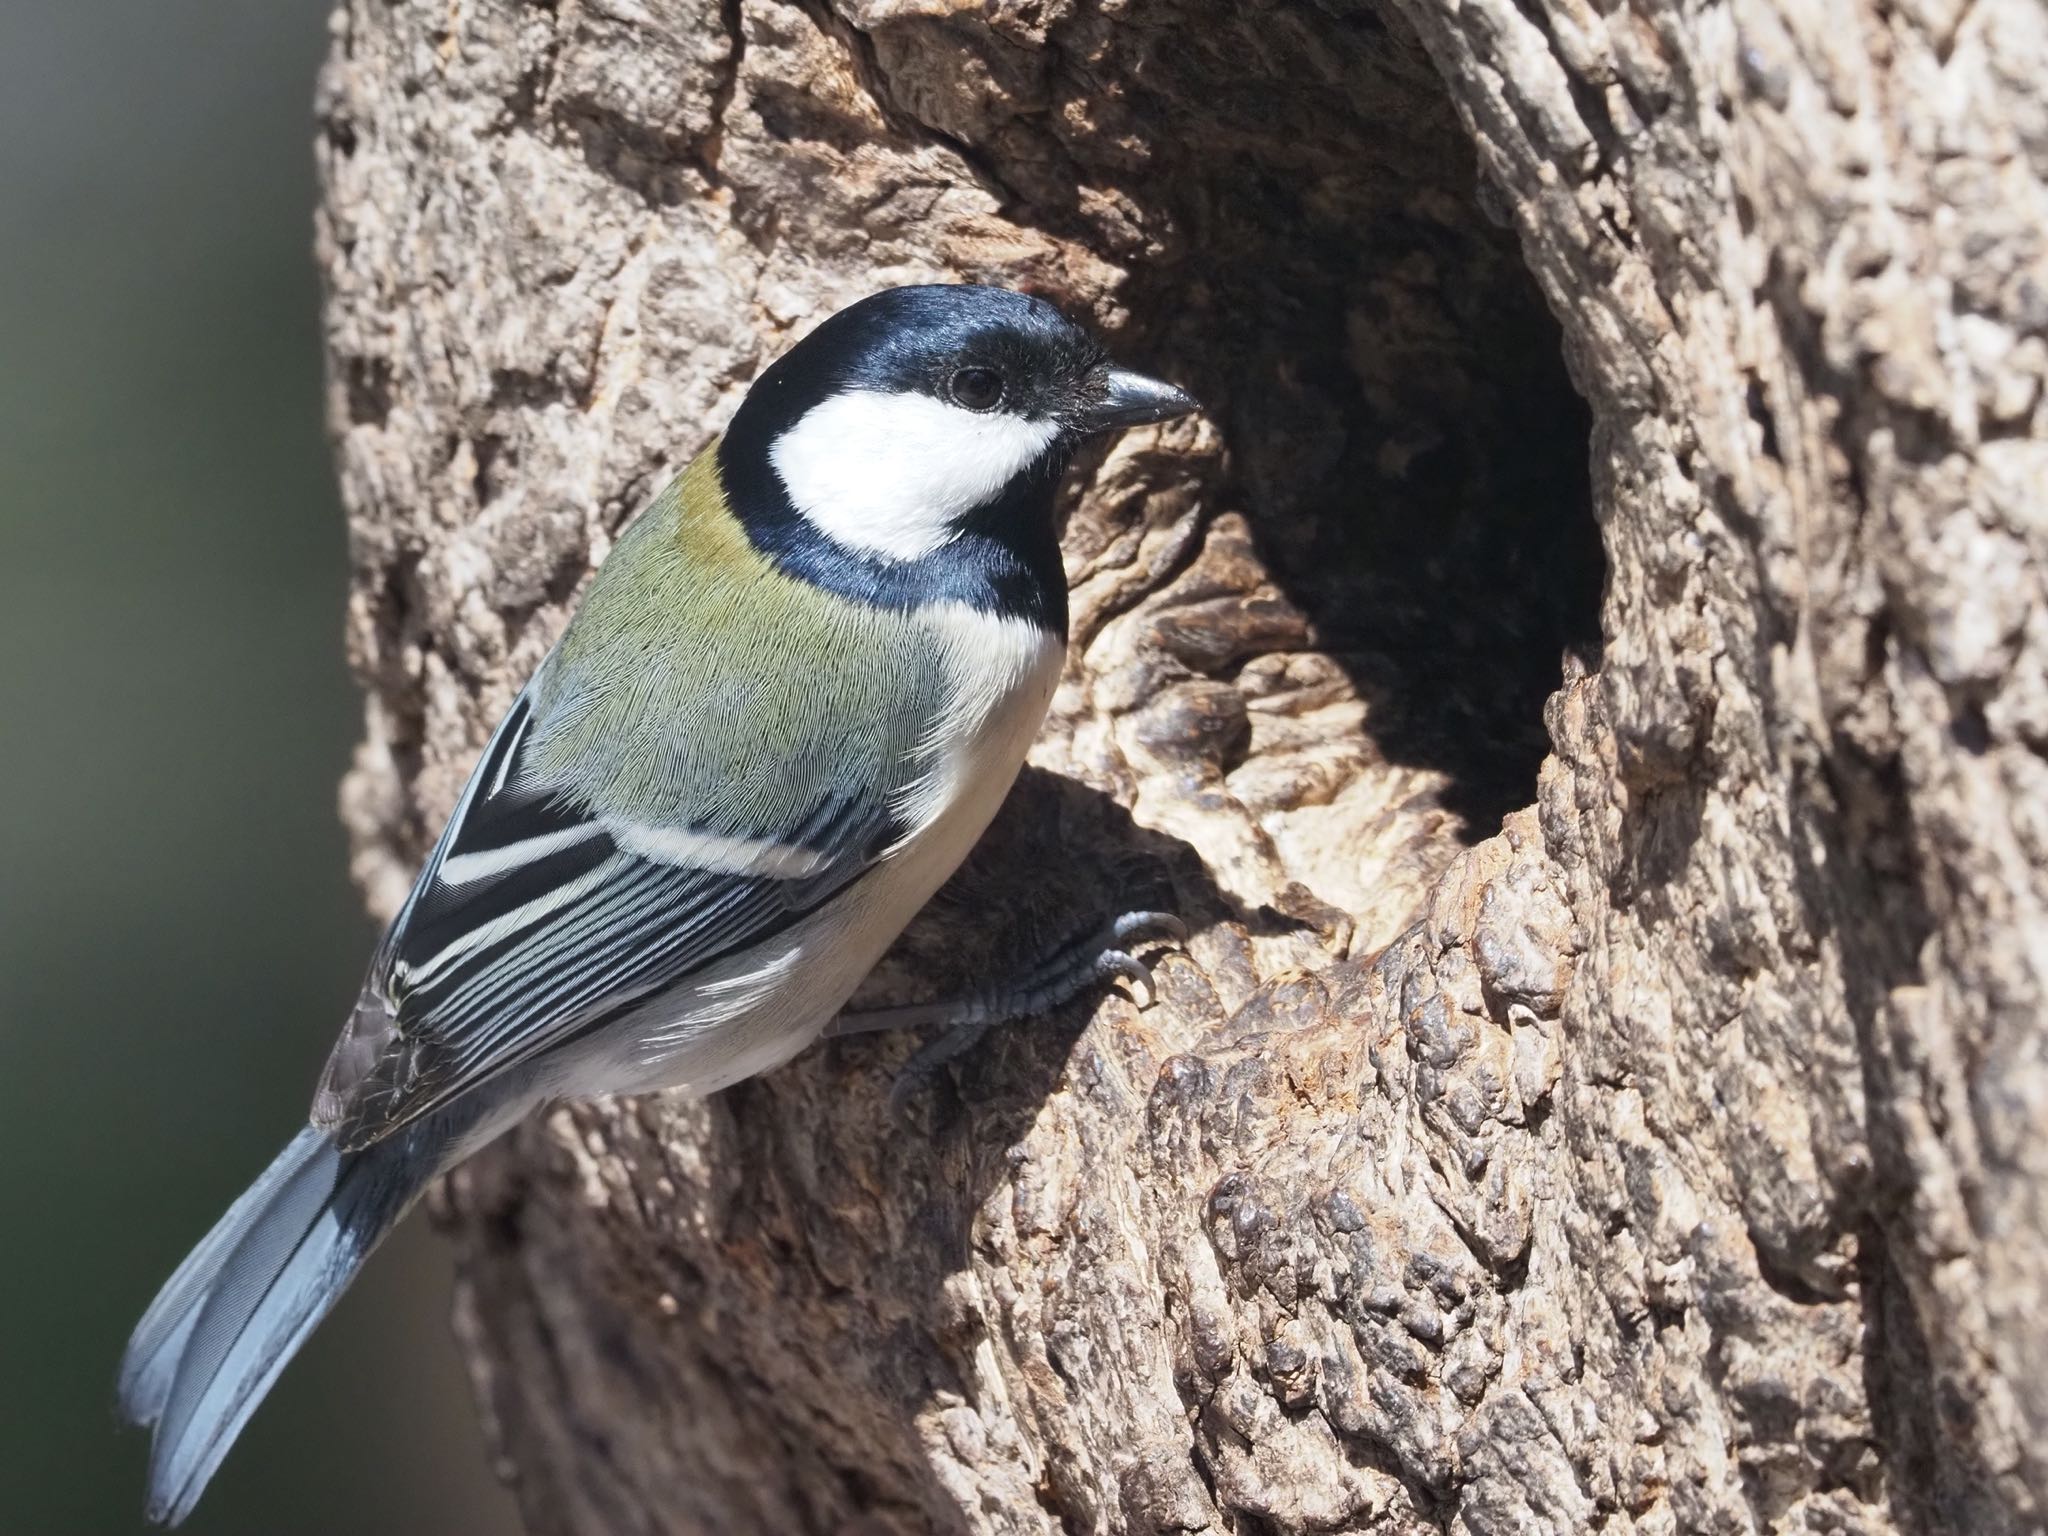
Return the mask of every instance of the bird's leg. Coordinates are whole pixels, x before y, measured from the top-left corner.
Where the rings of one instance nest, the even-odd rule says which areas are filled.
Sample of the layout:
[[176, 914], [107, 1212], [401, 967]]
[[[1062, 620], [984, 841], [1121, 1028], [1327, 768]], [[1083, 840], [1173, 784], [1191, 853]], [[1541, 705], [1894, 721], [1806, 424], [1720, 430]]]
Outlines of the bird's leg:
[[824, 1031], [828, 1037], [897, 1029], [942, 1026], [943, 1032], [917, 1051], [905, 1066], [890, 1095], [892, 1107], [897, 1108], [941, 1066], [968, 1051], [995, 1025], [1049, 1012], [1098, 983], [1121, 977], [1130, 983], [1140, 1008], [1150, 1007], [1155, 997], [1150, 968], [1131, 951], [1150, 943], [1185, 945], [1188, 930], [1175, 915], [1159, 912], [1137, 911], [1123, 914], [1084, 937], [1062, 945], [1023, 970], [949, 1001], [840, 1014]]

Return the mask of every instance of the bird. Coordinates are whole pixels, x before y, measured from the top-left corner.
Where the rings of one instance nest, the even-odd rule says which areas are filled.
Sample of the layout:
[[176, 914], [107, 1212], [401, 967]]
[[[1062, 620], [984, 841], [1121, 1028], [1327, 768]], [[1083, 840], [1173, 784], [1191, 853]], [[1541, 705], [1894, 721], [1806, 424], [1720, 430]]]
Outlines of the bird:
[[886, 288], [830, 315], [778, 358], [749, 387], [729, 424], [624, 528], [563, 631], [490, 736], [444, 828], [380, 943], [317, 1084], [307, 1122], [174, 1272], [133, 1331], [118, 1374], [121, 1415], [153, 1430], [146, 1512], [158, 1524], [184, 1520], [273, 1382], [385, 1235], [431, 1182], [546, 1102], [678, 1088], [706, 1094], [778, 1066], [825, 1034], [938, 1022], [955, 1026], [920, 1054], [927, 1065], [959, 1051], [993, 1021], [1045, 1009], [1102, 977], [1145, 977], [1132, 943], [1186, 937], [1168, 913], [1125, 913], [1081, 946], [963, 1001], [862, 1015], [843, 1011], [859, 982], [978, 841], [1019, 773], [1064, 666], [1068, 613], [1054, 502], [1069, 457], [1088, 439], [1197, 410], [1181, 388], [1117, 365], [1093, 336], [1042, 298], [988, 285], [942, 284]]

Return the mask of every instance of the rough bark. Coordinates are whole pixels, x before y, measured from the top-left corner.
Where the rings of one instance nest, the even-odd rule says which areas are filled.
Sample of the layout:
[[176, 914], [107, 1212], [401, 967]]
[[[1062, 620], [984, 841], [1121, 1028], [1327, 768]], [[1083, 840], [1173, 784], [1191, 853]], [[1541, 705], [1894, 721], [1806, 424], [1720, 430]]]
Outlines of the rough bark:
[[1170, 900], [1199, 930], [1146, 1013], [1117, 996], [993, 1039], [896, 1126], [882, 1099], [910, 1040], [837, 1044], [717, 1099], [565, 1108], [474, 1163], [446, 1192], [481, 1399], [535, 1532], [2023, 1532], [2048, 1510], [2048, 1032], [2048, 17], [2029, 0], [1318, 0], [556, 0], [348, 0], [320, 102], [333, 413], [354, 544], [351, 651], [369, 694], [367, 738], [344, 798], [372, 905], [389, 911], [479, 744], [625, 517], [713, 432], [755, 370], [815, 317], [886, 282], [957, 275], [1041, 290], [1207, 401], [1207, 419], [1129, 438], [1079, 473], [1067, 536], [1075, 657], [1031, 771], [987, 844], [874, 984], [876, 997], [924, 997], [1130, 899]]

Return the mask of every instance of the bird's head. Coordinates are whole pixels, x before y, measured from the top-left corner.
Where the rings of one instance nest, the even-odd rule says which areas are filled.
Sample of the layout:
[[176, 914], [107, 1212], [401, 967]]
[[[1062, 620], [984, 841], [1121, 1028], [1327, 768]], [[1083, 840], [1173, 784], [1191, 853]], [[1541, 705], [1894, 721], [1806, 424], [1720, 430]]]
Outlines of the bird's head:
[[924, 562], [961, 542], [1042, 545], [1049, 539], [1053, 491], [1071, 449], [1089, 436], [1184, 415], [1197, 403], [1171, 385], [1113, 365], [1095, 340], [1046, 302], [1017, 292], [968, 284], [887, 289], [832, 315], [760, 375], [737, 413], [720, 450], [726, 488], [743, 520], [775, 546], [821, 538], [860, 562], [885, 566]]

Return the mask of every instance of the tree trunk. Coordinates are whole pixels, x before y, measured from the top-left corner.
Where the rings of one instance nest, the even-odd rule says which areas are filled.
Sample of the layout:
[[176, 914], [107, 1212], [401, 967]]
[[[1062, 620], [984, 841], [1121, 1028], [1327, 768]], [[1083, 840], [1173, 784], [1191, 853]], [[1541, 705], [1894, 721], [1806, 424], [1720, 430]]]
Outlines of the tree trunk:
[[877, 1000], [936, 996], [1118, 906], [1170, 903], [1197, 928], [1147, 1012], [1114, 995], [993, 1037], [893, 1122], [883, 1098], [913, 1039], [837, 1043], [719, 1097], [569, 1106], [477, 1160], [445, 1192], [479, 1394], [535, 1532], [2024, 1532], [2048, 1509], [2048, 404], [2048, 15], [2030, 0], [1266, 0], [347, 0], [320, 102], [333, 411], [354, 545], [351, 653], [369, 693], [367, 738], [344, 797], [365, 889], [389, 912], [484, 738], [628, 515], [713, 434], [758, 368], [830, 309], [890, 282], [965, 277], [1039, 290], [1207, 402], [1207, 419], [1132, 435], [1079, 470], [1066, 533], [1074, 658], [1028, 775], [977, 856], [870, 986]]

